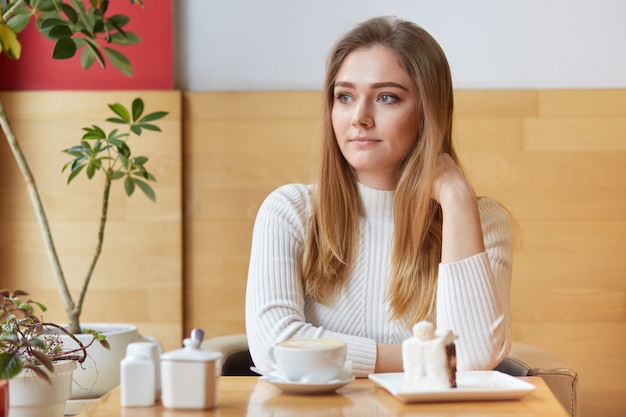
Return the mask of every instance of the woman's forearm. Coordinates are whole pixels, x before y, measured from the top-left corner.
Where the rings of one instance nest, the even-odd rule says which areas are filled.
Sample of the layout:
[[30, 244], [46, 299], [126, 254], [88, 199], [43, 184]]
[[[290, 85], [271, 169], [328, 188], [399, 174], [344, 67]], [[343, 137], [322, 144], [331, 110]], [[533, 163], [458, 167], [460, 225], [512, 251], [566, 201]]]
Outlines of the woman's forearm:
[[377, 353], [376, 358], [375, 373], [398, 372], [403, 372], [402, 353], [402, 344], [389, 344], [377, 343]]
[[468, 185], [459, 186], [447, 193], [441, 202], [443, 214], [442, 237], [442, 254], [441, 263], [455, 262], [476, 255], [485, 251], [485, 249], [477, 200], [474, 190]]

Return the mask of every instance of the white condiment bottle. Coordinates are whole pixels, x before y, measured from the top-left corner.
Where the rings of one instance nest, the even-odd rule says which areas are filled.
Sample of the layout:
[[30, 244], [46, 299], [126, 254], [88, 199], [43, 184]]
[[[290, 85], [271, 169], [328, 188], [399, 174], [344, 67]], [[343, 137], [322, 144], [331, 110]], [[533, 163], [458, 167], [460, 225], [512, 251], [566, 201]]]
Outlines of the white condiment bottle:
[[120, 377], [121, 405], [124, 407], [141, 407], [152, 406], [155, 404], [156, 382], [156, 372], [154, 360], [151, 352], [154, 350], [154, 344], [150, 342], [135, 342], [128, 345], [125, 358], [123, 358], [120, 364]]
[[214, 407], [218, 404], [217, 395], [217, 381], [221, 371], [221, 353], [199, 349], [201, 340], [188, 338], [183, 340], [184, 348], [168, 352], [161, 355], [161, 382], [162, 394], [161, 399], [164, 407], [170, 409], [191, 409], [200, 410]]

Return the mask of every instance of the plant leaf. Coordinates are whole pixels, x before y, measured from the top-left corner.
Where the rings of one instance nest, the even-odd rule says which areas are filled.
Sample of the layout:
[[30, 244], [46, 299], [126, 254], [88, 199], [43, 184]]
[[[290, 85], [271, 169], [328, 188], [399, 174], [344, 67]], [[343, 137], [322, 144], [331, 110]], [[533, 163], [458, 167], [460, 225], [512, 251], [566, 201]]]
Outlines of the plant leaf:
[[143, 165], [149, 160], [147, 157], [143, 156], [138, 156], [134, 158], [134, 163], [138, 165]]
[[[101, 15], [105, 15], [106, 12], [108, 8], [109, 2], [108, 0], [97, 0], [97, 2], [99, 5], [99, 10]], [[95, 7], [96, 7], [95, 3], [94, 6]]]
[[159, 112], [154, 112], [147, 115], [138, 121], [139, 123], [143, 123], [157, 120], [162, 118], [166, 116], [169, 112], [163, 111], [157, 111]]
[[92, 50], [88, 47], [84, 49], [83, 48], [82, 54], [81, 52], [80, 59], [81, 67], [86, 70], [90, 68], [93, 64], [95, 61], [95, 55]]
[[129, 122], [123, 119], [117, 118], [107, 118], [106, 121], [108, 122], [122, 124], [128, 124]]
[[131, 177], [127, 176], [124, 183], [125, 190], [127, 195], [130, 196], [133, 194], [135, 187], [135, 183], [133, 179]]
[[14, 31], [4, 23], [0, 21], [0, 52], [4, 52], [11, 58], [15, 59], [19, 59], [21, 54], [21, 45]]
[[114, 130], [110, 132], [107, 139], [109, 142], [115, 140], [123, 141], [124, 138], [128, 137], [128, 134], [126, 133], [118, 133], [119, 129], [114, 129]]
[[[119, 103], [114, 103], [116, 104], [109, 104], [109, 108], [122, 119], [121, 123], [130, 123], [131, 120], [129, 111], [123, 105]], [[111, 118], [106, 120], [109, 121], [116, 123], [120, 123], [118, 119], [113, 119]]]
[[48, 19], [43, 19], [39, 25], [39, 31], [41, 32], [45, 32], [49, 31], [54, 27], [58, 25], [64, 25], [67, 23], [63, 20], [58, 18], [46, 18]]
[[111, 138], [111, 136], [108, 140], [109, 143], [114, 146], [118, 148], [124, 145], [124, 141], [117, 138]]
[[11, 379], [22, 371], [23, 366], [18, 354], [16, 353], [0, 352], [0, 379], [2, 380]]
[[81, 155], [73, 160], [72, 162], [71, 169], [73, 171], [77, 170], [82, 166], [86, 164], [87, 160], [87, 156], [83, 155]]
[[40, 11], [44, 12], [48, 12], [55, 11], [56, 9], [55, 5], [54, 0], [42, 0], [38, 1], [37, 7]]
[[70, 58], [74, 56], [76, 52], [76, 46], [73, 40], [71, 38], [67, 39], [60, 39], [56, 42], [55, 47], [53, 53], [53, 59], [66, 59]]
[[114, 67], [124, 74], [130, 77], [133, 75], [133, 71], [132, 66], [130, 62], [126, 56], [118, 51], [107, 47], [102, 47], [103, 51], [106, 56]]
[[83, 137], [82, 139], [84, 140], [89, 139], [104, 139], [106, 138], [106, 134], [104, 130], [98, 126], [93, 124], [91, 128], [83, 128], [83, 130], [87, 132]]
[[64, 171], [73, 164], [73, 161], [72, 161], [65, 163], [62, 168], [62, 172], [66, 172]]
[[81, 145], [77, 145], [62, 151], [76, 157], [78, 157], [82, 156], [85, 152], [89, 151], [89, 148]]
[[45, 342], [38, 338], [34, 338], [29, 340], [29, 343], [33, 346], [38, 348], [44, 350], [46, 349], [46, 345]]
[[104, 348], [108, 350], [112, 349], [111, 348], [109, 341], [105, 339], [101, 339], [99, 338], [97, 339], [100, 345]]
[[141, 43], [139, 36], [132, 32], [118, 32], [111, 35], [111, 43], [118, 45], [128, 46], [129, 45], [133, 45]]
[[68, 18], [74, 25], [77, 23], [78, 19], [78, 15], [74, 8], [68, 4], [64, 3], [66, 2], [61, 2], [60, 6], [63, 11]]
[[156, 202], [156, 195], [154, 191], [150, 185], [139, 179], [135, 178], [133, 179], [135, 183], [151, 201]]
[[135, 98], [132, 103], [131, 109], [132, 107], [133, 122], [137, 121], [141, 116], [143, 114], [144, 108], [144, 103], [142, 99], [140, 98]]
[[122, 164], [124, 168], [129, 169], [129, 163], [127, 158], [122, 152], [120, 147], [118, 147], [118, 155], [119, 159]]
[[12, 18], [5, 23], [16, 33], [20, 33], [26, 27], [30, 20], [30, 16], [29, 11], [25, 13], [21, 13], [17, 14]]
[[140, 124], [134, 125], [137, 127], [148, 130], [153, 131], [161, 132], [161, 130], [158, 126], [151, 124], [142, 123]]
[[[98, 44], [92, 40], [88, 38], [83, 38], [87, 47], [83, 53], [84, 54], [88, 50], [93, 54], [93, 58], [98, 61], [101, 67], [101, 68], [105, 68], [105, 63], [104, 58], [101, 52], [100, 52]], [[88, 69], [87, 68], [83, 66], [84, 69]]]
[[45, 353], [37, 350], [32, 350], [31, 353], [41, 364], [43, 366], [51, 372], [54, 372], [54, 367], [51, 360], [50, 359]]
[[42, 312], [46, 312], [47, 311], [47, 307], [41, 303], [36, 301], [30, 300], [28, 301], [35, 304], [36, 304]]
[[107, 23], [111, 23], [115, 28], [120, 28], [124, 26], [129, 23], [130, 19], [128, 16], [119, 14], [118, 14], [111, 16], [107, 19]]
[[73, 31], [65, 24], [60, 24], [51, 28], [50, 32], [48, 34], [49, 37], [53, 39], [68, 39], [72, 37], [73, 33]]
[[84, 168], [85, 166], [84, 164], [79, 166], [75, 169], [73, 169], [68, 178], [68, 182], [67, 180], [68, 185]]
[[[85, 70], [89, 69], [97, 59], [100, 64], [102, 68], [104, 64], [103, 59], [98, 49], [93, 46], [91, 42], [83, 41], [82, 43], [87, 46], [81, 51], [80, 59], [81, 67]], [[80, 45], [76, 47], [80, 50]], [[78, 38], [76, 41], [78, 42]]]
[[120, 155], [120, 157], [124, 157], [126, 159], [130, 157], [131, 153], [130, 147], [125, 143], [122, 143], [120, 147], [119, 145], [117, 148]]
[[92, 161], [88, 164], [86, 174], [87, 172], [87, 177], [90, 179], [92, 179], [98, 167], [97, 166], [94, 162], [95, 161]]
[[105, 28], [104, 24], [101, 19], [97, 19], [97, 20], [93, 22], [92, 27], [92, 32], [97, 34], [99, 33], [103, 33]]
[[111, 174], [111, 180], [116, 180], [122, 178], [125, 174], [123, 171], [117, 170]]
[[30, 304], [21, 302], [17, 304], [17, 307], [21, 310], [25, 311], [29, 313], [33, 313], [34, 311], [34, 309]]

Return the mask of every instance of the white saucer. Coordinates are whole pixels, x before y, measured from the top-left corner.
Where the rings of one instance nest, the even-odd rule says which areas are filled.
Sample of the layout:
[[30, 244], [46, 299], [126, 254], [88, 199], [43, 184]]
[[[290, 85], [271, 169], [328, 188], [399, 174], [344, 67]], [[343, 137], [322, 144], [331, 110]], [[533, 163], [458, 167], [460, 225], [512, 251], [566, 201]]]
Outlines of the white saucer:
[[433, 391], [426, 390], [420, 391], [409, 391], [404, 388], [404, 373], [392, 373], [370, 374], [369, 379], [385, 389], [395, 397], [405, 402], [428, 402], [451, 401], [478, 401], [511, 400], [518, 399], [532, 392], [535, 388], [532, 384], [497, 371], [468, 371], [464, 372], [457, 372], [456, 377], [457, 387]]
[[327, 383], [303, 383], [287, 381], [275, 371], [265, 376], [260, 377], [259, 379], [266, 381], [288, 394], [324, 394], [331, 393], [351, 382], [355, 380], [355, 376], [351, 375], [347, 378], [334, 380]]

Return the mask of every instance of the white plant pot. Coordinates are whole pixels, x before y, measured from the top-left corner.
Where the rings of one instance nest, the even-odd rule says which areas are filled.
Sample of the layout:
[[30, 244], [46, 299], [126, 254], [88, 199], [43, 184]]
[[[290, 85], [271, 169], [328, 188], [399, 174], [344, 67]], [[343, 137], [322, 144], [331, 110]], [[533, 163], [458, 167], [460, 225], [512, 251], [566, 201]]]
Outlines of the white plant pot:
[[[105, 394], [120, 384], [120, 362], [125, 357], [127, 344], [138, 341], [149, 341], [157, 343], [162, 351], [159, 341], [149, 336], [144, 336], [139, 334], [136, 326], [128, 324], [108, 323], [83, 323], [81, 328], [96, 330], [105, 335], [111, 347], [109, 351], [96, 342], [87, 349], [87, 359], [75, 369], [73, 377], [72, 394], [68, 406], [67, 414], [73, 414], [81, 411], [84, 406]], [[77, 343], [68, 336], [62, 336], [64, 349], [77, 347]], [[74, 335], [85, 345], [89, 343], [92, 338], [89, 334]]]
[[9, 417], [60, 417], [64, 415], [66, 403], [71, 394], [72, 374], [77, 366], [75, 361], [65, 361], [54, 364], [55, 372], [50, 375], [52, 385], [42, 379], [29, 370], [25, 370], [9, 381]]

